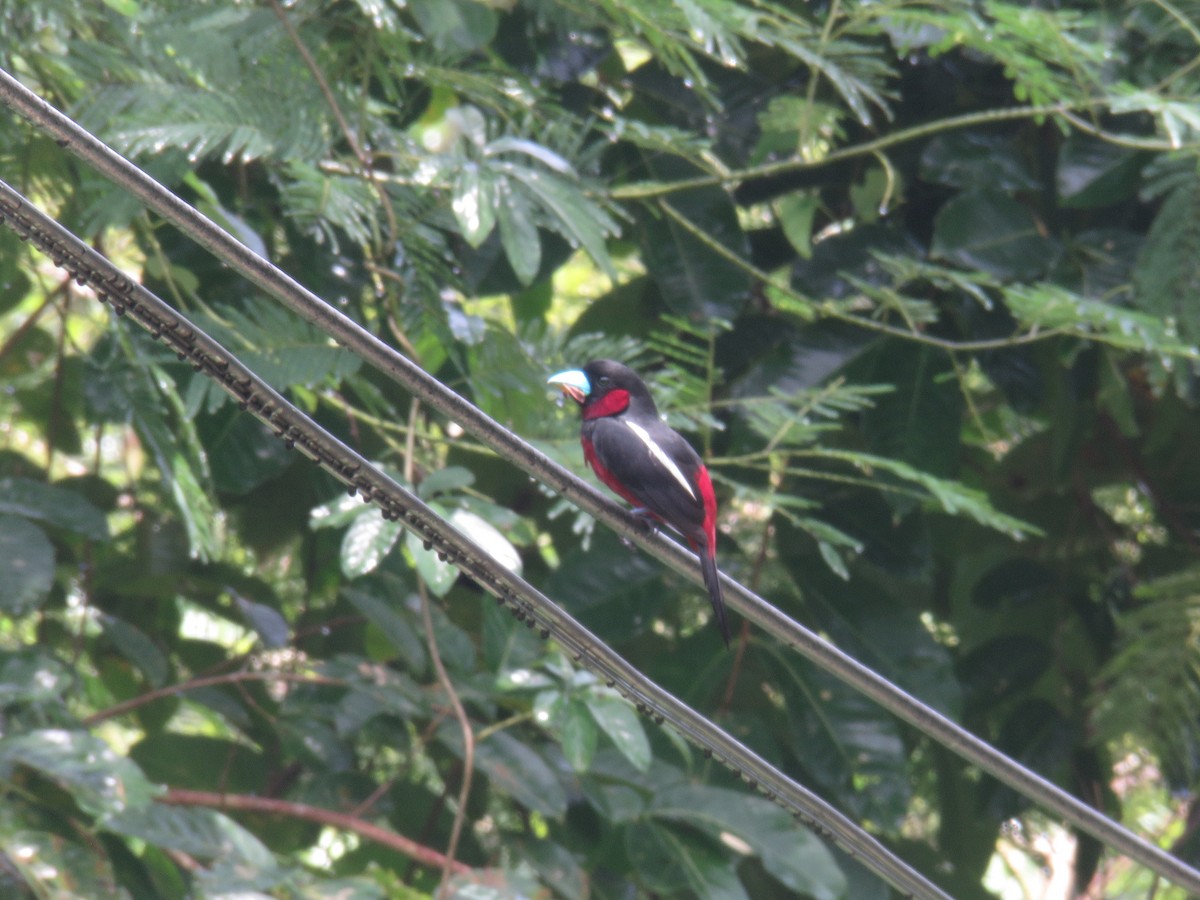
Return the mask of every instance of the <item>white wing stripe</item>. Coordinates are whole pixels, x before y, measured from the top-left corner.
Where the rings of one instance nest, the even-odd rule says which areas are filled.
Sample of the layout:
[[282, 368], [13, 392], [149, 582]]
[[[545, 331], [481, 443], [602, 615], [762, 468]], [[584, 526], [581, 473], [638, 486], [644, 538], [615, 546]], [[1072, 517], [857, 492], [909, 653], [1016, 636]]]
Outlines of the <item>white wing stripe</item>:
[[688, 493], [694, 500], [698, 499], [685, 476], [676, 464], [666, 453], [651, 437], [643, 427], [635, 423], [626, 420], [625, 424], [645, 443], [651, 453], [670, 473]]

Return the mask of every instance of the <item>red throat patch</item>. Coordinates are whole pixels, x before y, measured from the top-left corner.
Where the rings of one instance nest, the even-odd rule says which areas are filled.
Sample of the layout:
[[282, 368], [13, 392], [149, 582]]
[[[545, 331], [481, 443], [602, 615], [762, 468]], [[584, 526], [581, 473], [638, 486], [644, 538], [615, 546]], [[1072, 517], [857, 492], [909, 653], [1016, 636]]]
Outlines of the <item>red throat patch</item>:
[[626, 410], [629, 405], [629, 392], [622, 389], [613, 389], [590, 405], [585, 405], [583, 412], [583, 418], [587, 420], [617, 415]]

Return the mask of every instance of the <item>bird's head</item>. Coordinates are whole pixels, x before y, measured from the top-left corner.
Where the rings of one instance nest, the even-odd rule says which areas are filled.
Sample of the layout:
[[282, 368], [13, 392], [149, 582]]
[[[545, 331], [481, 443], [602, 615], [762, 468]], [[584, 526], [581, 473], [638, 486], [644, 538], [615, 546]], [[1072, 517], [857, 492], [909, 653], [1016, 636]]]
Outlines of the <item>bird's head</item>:
[[642, 380], [627, 366], [612, 360], [603, 359], [589, 362], [581, 369], [573, 369], [554, 374], [547, 382], [559, 386], [563, 393], [580, 405], [586, 419], [620, 414], [633, 405], [636, 411], [658, 416], [655, 404]]

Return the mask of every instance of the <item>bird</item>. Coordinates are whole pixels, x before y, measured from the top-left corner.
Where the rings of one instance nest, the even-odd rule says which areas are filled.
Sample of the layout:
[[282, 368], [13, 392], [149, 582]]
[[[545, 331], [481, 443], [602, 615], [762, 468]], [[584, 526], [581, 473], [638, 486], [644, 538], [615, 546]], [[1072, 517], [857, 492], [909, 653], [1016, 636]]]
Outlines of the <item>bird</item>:
[[580, 406], [582, 418], [580, 436], [585, 461], [603, 484], [632, 505], [634, 515], [668, 525], [682, 535], [697, 554], [717, 624], [727, 649], [730, 644], [730, 633], [716, 558], [716, 501], [708, 469], [688, 441], [664, 422], [646, 385], [633, 370], [621, 363], [607, 358], [590, 361], [580, 369], [569, 369], [547, 379]]

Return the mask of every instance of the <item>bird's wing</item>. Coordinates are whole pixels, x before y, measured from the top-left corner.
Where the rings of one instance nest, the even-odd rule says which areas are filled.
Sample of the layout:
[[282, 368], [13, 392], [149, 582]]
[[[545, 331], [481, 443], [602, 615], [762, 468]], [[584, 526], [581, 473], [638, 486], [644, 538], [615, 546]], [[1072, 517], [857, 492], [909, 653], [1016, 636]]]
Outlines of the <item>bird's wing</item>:
[[693, 540], [704, 538], [704, 502], [695, 476], [702, 462], [686, 440], [661, 422], [655, 421], [643, 424], [624, 417], [594, 419], [584, 436], [590, 441], [595, 459], [620, 486], [614, 485], [597, 472], [617, 493], [636, 502]]

